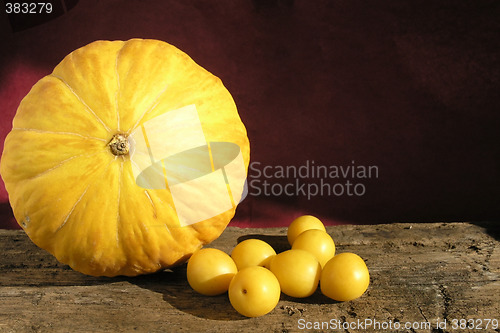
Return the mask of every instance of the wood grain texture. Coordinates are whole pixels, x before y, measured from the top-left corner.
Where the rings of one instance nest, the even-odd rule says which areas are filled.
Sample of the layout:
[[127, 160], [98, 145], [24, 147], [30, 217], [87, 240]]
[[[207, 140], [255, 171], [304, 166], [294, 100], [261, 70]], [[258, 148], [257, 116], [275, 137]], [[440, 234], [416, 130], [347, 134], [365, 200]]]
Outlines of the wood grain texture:
[[[335, 302], [321, 295], [319, 291], [309, 298], [294, 299], [283, 294], [277, 307], [268, 315], [257, 318], [245, 318], [233, 310], [226, 295], [207, 297], [199, 295], [190, 288], [185, 278], [186, 270], [185, 265], [159, 273], [137, 277], [98, 278], [83, 275], [56, 261], [51, 255], [35, 246], [22, 231], [0, 230], [0, 332], [184, 332], [233, 332], [238, 331], [295, 332], [299, 331], [372, 332], [382, 331], [401, 332], [479, 332], [475, 330], [452, 329], [452, 319], [500, 319], [500, 229], [493, 223], [472, 224], [468, 223], [433, 223], [426, 224], [349, 225], [326, 227], [337, 245], [337, 252], [355, 252], [365, 259], [371, 273], [371, 283], [367, 292], [359, 299], [348, 302]], [[286, 228], [242, 229], [230, 227], [210, 246], [229, 252], [238, 242], [248, 238], [259, 238], [268, 242], [279, 252], [289, 248], [286, 238]], [[379, 330], [373, 327], [335, 329], [330, 325], [334, 320], [338, 323], [365, 323], [366, 319], [389, 325], [401, 325], [400, 329]], [[300, 323], [314, 326], [314, 322], [328, 322], [315, 329], [300, 329]], [[500, 329], [484, 328], [480, 332], [499, 332]], [[447, 319], [447, 328], [439, 329], [437, 325]], [[404, 328], [406, 322], [422, 327]]]

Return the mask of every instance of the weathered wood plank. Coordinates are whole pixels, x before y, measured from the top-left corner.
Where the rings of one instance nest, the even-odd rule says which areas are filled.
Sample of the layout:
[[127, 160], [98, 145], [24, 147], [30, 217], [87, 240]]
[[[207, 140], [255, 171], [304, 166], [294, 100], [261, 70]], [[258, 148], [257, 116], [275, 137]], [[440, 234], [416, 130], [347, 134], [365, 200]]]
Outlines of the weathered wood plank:
[[[153, 275], [130, 278], [100, 278], [85, 276], [59, 263], [49, 254], [33, 245], [22, 231], [0, 230], [0, 332], [91, 332], [112, 331], [116, 332], [143, 331], [152, 332], [205, 331], [209, 332], [260, 331], [284, 332], [319, 331], [466, 332], [479, 330], [453, 329], [452, 319], [483, 319], [483, 332], [499, 332], [500, 328], [484, 329], [486, 319], [500, 320], [500, 237], [498, 228], [493, 222], [480, 225], [465, 223], [434, 223], [429, 224], [353, 225], [336, 226], [326, 228], [337, 244], [337, 252], [355, 252], [365, 259], [371, 274], [371, 284], [365, 296], [350, 302], [335, 302], [317, 293], [307, 299], [294, 299], [283, 295], [276, 309], [264, 317], [250, 319], [241, 316], [232, 309], [226, 295], [211, 297], [200, 296], [190, 288], [185, 277], [185, 265]], [[285, 228], [251, 229], [228, 228], [221, 237], [210, 245], [228, 252], [241, 240], [254, 237], [268, 241], [278, 252], [288, 249]], [[363, 324], [367, 320], [377, 321], [381, 325], [401, 325], [400, 329], [377, 330], [372, 327], [355, 327], [358, 321]], [[309, 330], [300, 330], [302, 324], [314, 325], [314, 322], [326, 322], [330, 326]], [[334, 329], [333, 323], [351, 323], [348, 329]], [[447, 319], [447, 327], [440, 330], [437, 325]], [[414, 328], [403, 328], [406, 322], [414, 324]]]

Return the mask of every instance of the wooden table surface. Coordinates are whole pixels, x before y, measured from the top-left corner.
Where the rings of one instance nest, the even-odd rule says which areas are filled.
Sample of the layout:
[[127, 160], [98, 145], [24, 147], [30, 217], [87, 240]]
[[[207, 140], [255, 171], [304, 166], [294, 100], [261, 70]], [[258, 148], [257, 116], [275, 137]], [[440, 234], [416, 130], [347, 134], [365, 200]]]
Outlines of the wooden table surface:
[[[368, 290], [361, 298], [348, 302], [335, 302], [323, 296], [319, 291], [309, 298], [295, 299], [282, 294], [279, 304], [271, 313], [259, 318], [244, 318], [231, 307], [227, 295], [212, 297], [201, 296], [190, 288], [185, 277], [186, 266], [146, 276], [135, 277], [97, 278], [83, 275], [58, 262], [49, 254], [33, 245], [22, 231], [0, 230], [0, 332], [234, 332], [238, 331], [261, 332], [500, 332], [500, 234], [496, 223], [455, 223], [362, 225], [328, 226], [328, 231], [335, 241], [338, 252], [355, 252], [365, 259], [371, 275], [371, 283]], [[267, 241], [279, 252], [289, 248], [286, 239], [286, 228], [242, 229], [230, 227], [210, 246], [229, 252], [241, 240], [253, 237]]]

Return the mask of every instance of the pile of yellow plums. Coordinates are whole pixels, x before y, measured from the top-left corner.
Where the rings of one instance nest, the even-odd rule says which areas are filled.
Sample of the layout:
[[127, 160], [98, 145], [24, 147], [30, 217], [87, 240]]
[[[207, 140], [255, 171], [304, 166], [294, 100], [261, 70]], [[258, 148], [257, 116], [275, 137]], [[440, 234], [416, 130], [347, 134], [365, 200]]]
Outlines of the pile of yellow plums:
[[281, 292], [291, 297], [302, 298], [310, 296], [317, 290], [319, 283], [322, 294], [337, 301], [347, 301], [359, 298], [367, 289], [370, 281], [368, 269], [363, 259], [354, 253], [343, 253], [335, 255], [335, 243], [327, 232], [323, 223], [316, 216], [304, 215], [294, 220], [288, 227], [287, 236], [291, 249], [277, 254], [269, 244], [259, 239], [248, 239], [241, 242], [234, 247], [230, 256], [221, 250], [210, 248], [203, 248], [194, 253], [187, 263], [187, 280], [192, 288], [203, 295], [214, 296], [228, 292], [230, 302], [236, 311], [247, 317], [258, 317], [266, 314], [275, 308], [279, 301]]

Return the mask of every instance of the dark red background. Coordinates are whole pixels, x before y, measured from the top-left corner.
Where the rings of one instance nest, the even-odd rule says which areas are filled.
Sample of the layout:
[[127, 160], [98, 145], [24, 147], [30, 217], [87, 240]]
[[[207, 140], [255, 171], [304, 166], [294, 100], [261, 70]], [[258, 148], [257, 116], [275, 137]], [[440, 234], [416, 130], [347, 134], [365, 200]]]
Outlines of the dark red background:
[[[317, 215], [327, 223], [374, 223], [404, 221], [421, 222], [435, 221], [496, 220], [500, 218], [500, 6], [498, 1], [340, 1], [278, 0], [158, 1], [66, 1], [66, 13], [47, 22], [26, 29], [26, 21], [10, 21], [2, 8], [0, 15], [0, 95], [1, 115], [0, 138], [2, 146], [19, 102], [37, 80], [48, 74], [66, 54], [97, 39], [155, 38], [169, 42], [186, 52], [198, 63], [221, 78], [234, 97], [251, 142], [251, 159], [266, 165], [302, 165], [308, 160], [325, 165], [348, 165], [354, 160], [356, 164], [379, 166], [379, 178], [365, 182], [367, 193], [360, 197], [317, 196], [309, 200], [301, 196], [249, 196], [239, 207], [233, 226], [279, 226], [288, 224], [295, 216], [306, 213]], [[7, 200], [7, 195], [2, 185], [0, 191], [2, 220], [0, 227], [15, 227]]]

